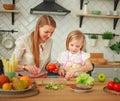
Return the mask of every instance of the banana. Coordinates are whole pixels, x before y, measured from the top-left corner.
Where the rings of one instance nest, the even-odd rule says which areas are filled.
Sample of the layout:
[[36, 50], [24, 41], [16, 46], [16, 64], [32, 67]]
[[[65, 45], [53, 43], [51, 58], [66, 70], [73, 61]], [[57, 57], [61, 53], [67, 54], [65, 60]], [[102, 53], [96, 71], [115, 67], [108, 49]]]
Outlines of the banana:
[[3, 68], [6, 68], [6, 71], [4, 72], [9, 72], [9, 63], [10, 62], [6, 61], [6, 66]]
[[11, 65], [8, 61], [8, 65], [7, 69], [8, 67], [8, 72], [12, 72], [11, 69]]
[[4, 72], [15, 72], [16, 69], [18, 64], [18, 60], [19, 59], [15, 58], [15, 54], [13, 52], [11, 59], [11, 61], [7, 61], [4, 57], [1, 57], [2, 62], [4, 67]]
[[18, 59], [16, 59], [15, 64], [15, 70], [17, 67], [18, 63]]
[[2, 62], [4, 67], [5, 67], [5, 60], [2, 56], [1, 58]]

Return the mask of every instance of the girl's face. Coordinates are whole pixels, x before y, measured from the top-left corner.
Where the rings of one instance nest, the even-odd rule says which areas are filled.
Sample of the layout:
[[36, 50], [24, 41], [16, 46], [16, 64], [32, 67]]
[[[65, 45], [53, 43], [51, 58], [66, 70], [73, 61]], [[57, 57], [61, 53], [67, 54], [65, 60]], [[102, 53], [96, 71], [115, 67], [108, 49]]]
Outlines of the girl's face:
[[44, 25], [44, 26], [39, 28], [39, 35], [42, 41], [43, 42], [44, 42], [49, 39], [52, 35], [55, 29], [55, 28], [49, 25]]
[[78, 53], [76, 52], [80, 51], [81, 47], [82, 49], [83, 43], [83, 39], [79, 39], [81, 40], [74, 40], [70, 42], [69, 43], [69, 51], [73, 54]]

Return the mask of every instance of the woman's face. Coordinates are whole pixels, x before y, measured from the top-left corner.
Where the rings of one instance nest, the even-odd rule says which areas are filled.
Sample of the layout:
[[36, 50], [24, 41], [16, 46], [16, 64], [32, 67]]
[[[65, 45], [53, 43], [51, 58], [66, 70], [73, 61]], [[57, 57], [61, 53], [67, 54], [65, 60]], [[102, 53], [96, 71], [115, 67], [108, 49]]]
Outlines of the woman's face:
[[69, 43], [69, 51], [73, 54], [78, 53], [76, 52], [80, 51], [81, 47], [82, 49], [83, 43], [83, 39], [79, 40], [74, 40], [70, 42]]
[[44, 26], [39, 28], [39, 35], [42, 41], [43, 42], [44, 42], [49, 39], [52, 35], [55, 29], [55, 28], [49, 25], [44, 25]]

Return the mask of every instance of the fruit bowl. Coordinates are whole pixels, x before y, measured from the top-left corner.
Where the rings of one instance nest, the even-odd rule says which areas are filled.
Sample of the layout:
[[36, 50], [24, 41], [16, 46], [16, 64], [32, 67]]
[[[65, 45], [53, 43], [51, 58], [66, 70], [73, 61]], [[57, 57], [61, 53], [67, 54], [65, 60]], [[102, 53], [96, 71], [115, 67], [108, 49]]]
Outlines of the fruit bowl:
[[13, 10], [15, 7], [15, 5], [13, 4], [3, 4], [3, 8], [7, 10]]
[[16, 94], [23, 93], [27, 92], [31, 90], [32, 90], [33, 85], [29, 86], [28, 88], [21, 90], [4, 90], [0, 89], [0, 93], [9, 94], [14, 94], [18, 93]]
[[0, 90], [0, 94], [21, 94], [29, 92], [34, 89], [36, 88], [36, 83], [32, 82], [32, 84], [27, 88], [20, 90], [13, 90], [15, 89], [7, 90], [3, 90], [1, 87]]

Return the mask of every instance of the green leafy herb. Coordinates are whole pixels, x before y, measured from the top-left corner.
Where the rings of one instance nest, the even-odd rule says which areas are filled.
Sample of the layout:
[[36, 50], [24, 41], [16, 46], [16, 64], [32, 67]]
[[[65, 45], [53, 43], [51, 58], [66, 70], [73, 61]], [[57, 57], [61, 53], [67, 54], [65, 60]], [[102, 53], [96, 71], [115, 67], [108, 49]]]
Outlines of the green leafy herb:
[[98, 37], [98, 35], [96, 34], [92, 34], [88, 37], [92, 39], [97, 39]]
[[120, 41], [115, 43], [110, 45], [109, 48], [112, 50], [117, 52], [117, 54], [120, 54]]
[[103, 33], [102, 36], [103, 39], [113, 39], [114, 36], [112, 32], [107, 31]]
[[91, 86], [95, 85], [94, 84], [94, 78], [90, 76], [90, 75], [86, 73], [83, 73], [79, 75], [76, 79], [77, 84], [81, 84]]

